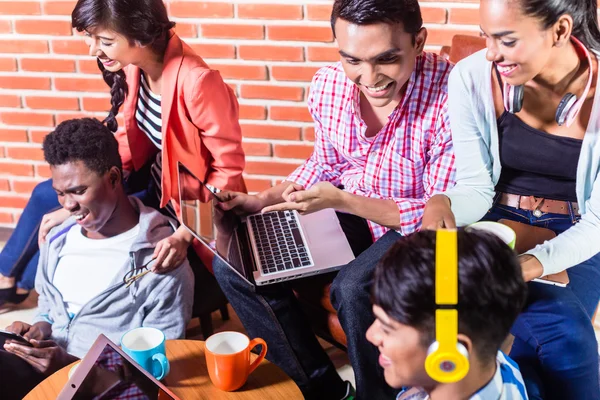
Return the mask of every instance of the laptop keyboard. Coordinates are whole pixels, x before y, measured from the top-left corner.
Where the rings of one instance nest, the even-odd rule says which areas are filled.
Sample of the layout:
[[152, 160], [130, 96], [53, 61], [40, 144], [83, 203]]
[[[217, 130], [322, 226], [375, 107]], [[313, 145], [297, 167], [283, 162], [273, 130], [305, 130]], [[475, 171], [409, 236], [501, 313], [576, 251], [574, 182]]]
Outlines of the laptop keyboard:
[[313, 264], [311, 256], [302, 236], [296, 214], [291, 211], [277, 211], [264, 214], [253, 215], [248, 218], [250, 219], [258, 257], [263, 273], [266, 274], [303, 267], [312, 266]]

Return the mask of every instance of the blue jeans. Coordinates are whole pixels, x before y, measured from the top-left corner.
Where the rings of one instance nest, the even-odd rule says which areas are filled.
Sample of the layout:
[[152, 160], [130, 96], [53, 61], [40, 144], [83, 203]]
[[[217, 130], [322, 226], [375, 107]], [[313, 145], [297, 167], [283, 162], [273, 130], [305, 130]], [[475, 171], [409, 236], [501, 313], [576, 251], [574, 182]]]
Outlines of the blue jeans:
[[[35, 187], [29, 200], [15, 228], [5, 246], [0, 253], [0, 272], [3, 276], [16, 278], [16, 286], [27, 290], [33, 290], [39, 257], [38, 238], [38, 233], [41, 221], [44, 215], [61, 207], [58, 201], [56, 193], [52, 187], [52, 180], [47, 180], [40, 183]], [[148, 187], [147, 176], [150, 167], [144, 167], [140, 171], [132, 172], [124, 183], [125, 191], [145, 202], [148, 197], [146, 187]]]
[[39, 184], [35, 187], [15, 229], [0, 254], [0, 275], [16, 278], [17, 286], [30, 291], [34, 286], [35, 277], [39, 256], [37, 235], [42, 218], [45, 214], [60, 208], [56, 193], [53, 189], [51, 179]]
[[[566, 288], [533, 282], [528, 283], [528, 298], [525, 308], [514, 324], [511, 331], [515, 339], [510, 355], [519, 365], [524, 378], [529, 398], [550, 400], [555, 399], [582, 399], [591, 400], [600, 399], [598, 347], [591, 320], [593, 314], [600, 300], [600, 254], [567, 270], [570, 282]], [[568, 215], [548, 213], [536, 218], [532, 212], [502, 205], [494, 205], [483, 219], [495, 221], [503, 218], [550, 229], [559, 234], [573, 225], [578, 219], [572, 212]]]
[[338, 313], [339, 319], [348, 341], [348, 354], [355, 374], [357, 387], [357, 399], [394, 399], [397, 391], [387, 386], [378, 363], [379, 352], [376, 347], [367, 341], [365, 335], [368, 328], [374, 320], [370, 299], [370, 289], [373, 271], [378, 261], [400, 236], [397, 232], [390, 231], [337, 273], [258, 287], [248, 284], [219, 259], [215, 257], [214, 268], [215, 276], [243, 324], [251, 337], [262, 337], [268, 344], [267, 358], [278, 366], [296, 382], [306, 399], [341, 399], [345, 394], [345, 386], [327, 355], [320, 345], [293, 292], [293, 288], [299, 285], [311, 285], [333, 280], [331, 288], [331, 300]]

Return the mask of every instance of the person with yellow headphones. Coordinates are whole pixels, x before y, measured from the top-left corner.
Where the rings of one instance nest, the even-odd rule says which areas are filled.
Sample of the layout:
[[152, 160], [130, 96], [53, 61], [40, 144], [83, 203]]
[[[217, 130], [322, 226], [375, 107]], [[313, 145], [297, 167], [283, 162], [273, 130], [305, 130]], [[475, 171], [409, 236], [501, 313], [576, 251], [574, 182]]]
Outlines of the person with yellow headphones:
[[490, 233], [472, 230], [441, 230], [436, 231], [423, 231], [401, 238], [386, 254], [375, 270], [372, 293], [373, 309], [376, 319], [367, 332], [367, 339], [380, 350], [379, 364], [384, 368], [385, 380], [391, 387], [404, 389], [398, 394], [397, 400], [515, 400], [528, 399], [522, 376], [516, 363], [500, 351], [500, 347], [525, 302], [527, 290], [515, 253], [497, 237]]

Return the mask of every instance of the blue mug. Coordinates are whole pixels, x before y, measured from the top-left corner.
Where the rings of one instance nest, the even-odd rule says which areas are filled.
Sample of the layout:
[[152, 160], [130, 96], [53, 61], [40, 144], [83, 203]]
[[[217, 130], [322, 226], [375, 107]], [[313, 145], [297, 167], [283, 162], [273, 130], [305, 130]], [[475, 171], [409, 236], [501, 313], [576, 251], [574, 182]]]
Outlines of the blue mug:
[[169, 373], [170, 367], [166, 354], [165, 343], [166, 338], [163, 332], [158, 329], [149, 327], [135, 328], [125, 333], [121, 338], [121, 347], [130, 357], [158, 380], [162, 380]]

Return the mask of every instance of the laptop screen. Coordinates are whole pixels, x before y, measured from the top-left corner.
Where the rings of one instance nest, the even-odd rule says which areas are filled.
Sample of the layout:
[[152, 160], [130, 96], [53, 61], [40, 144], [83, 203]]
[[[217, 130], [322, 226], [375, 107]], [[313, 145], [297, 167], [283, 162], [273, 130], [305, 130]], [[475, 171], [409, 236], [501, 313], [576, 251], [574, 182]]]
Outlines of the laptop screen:
[[241, 254], [245, 249], [240, 248], [239, 234], [245, 234], [245, 229], [238, 229], [243, 228], [241, 219], [235, 212], [222, 210], [218, 205], [223, 199], [224, 194], [215, 194], [204, 185], [189, 169], [179, 162], [178, 167], [178, 178], [181, 210], [181, 222], [198, 240], [232, 267], [246, 280]]
[[141, 371], [139, 367], [133, 364], [126, 359], [109, 344], [107, 343], [104, 348], [91, 367], [72, 398], [76, 400], [91, 399], [97, 400], [108, 399], [170, 400], [174, 399]]

